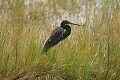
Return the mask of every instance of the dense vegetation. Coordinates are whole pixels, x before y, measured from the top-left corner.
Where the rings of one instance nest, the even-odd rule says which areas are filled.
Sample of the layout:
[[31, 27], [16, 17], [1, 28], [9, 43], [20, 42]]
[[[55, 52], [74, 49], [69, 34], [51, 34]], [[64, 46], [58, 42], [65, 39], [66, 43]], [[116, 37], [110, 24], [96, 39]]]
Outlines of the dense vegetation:
[[[0, 80], [11, 80], [9, 79], [16, 80], [18, 79], [23, 80], [36, 80], [34, 79], [43, 80], [120, 80], [120, 0], [46, 0], [46, 2], [39, 1], [35, 3], [25, 4], [25, 0], [0, 0], [0, 57]], [[53, 29], [58, 26], [63, 19], [67, 19], [76, 23], [83, 24], [85, 25], [81, 27], [72, 27], [72, 33], [68, 38], [49, 50], [48, 54], [41, 54], [41, 50], [43, 46], [45, 41], [48, 37]]]

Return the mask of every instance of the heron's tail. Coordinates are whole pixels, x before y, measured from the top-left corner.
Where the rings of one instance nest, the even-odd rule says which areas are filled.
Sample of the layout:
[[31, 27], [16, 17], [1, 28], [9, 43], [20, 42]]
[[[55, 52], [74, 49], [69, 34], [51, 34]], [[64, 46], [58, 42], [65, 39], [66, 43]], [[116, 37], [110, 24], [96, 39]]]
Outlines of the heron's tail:
[[48, 49], [44, 47], [43, 46], [42, 53], [47, 53]]
[[47, 52], [50, 48], [50, 46], [45, 44], [42, 50], [42, 53], [47, 53]]
[[43, 53], [47, 53], [47, 52], [52, 46], [50, 42], [48, 40], [44, 45], [43, 49], [42, 50]]

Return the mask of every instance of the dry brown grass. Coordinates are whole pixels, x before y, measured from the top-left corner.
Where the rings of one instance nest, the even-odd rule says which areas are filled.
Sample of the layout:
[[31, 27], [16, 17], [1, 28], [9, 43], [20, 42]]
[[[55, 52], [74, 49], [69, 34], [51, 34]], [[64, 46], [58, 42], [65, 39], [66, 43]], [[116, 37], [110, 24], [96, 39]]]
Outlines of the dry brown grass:
[[[107, 0], [102, 2], [100, 6], [96, 7], [96, 1], [80, 1], [80, 5], [76, 1], [70, 0], [66, 0], [66, 2], [72, 2], [69, 4], [65, 3], [64, 0], [58, 1], [52, 0], [45, 4], [45, 3], [40, 2], [33, 4], [29, 5], [29, 8], [26, 7], [23, 0], [1, 0], [1, 3], [5, 6], [0, 8], [1, 13], [0, 14], [0, 80], [8, 79], [9, 80], [11, 77], [15, 79], [22, 77], [22, 79], [26, 79], [33, 80], [36, 78], [39, 80], [78, 80], [110, 80], [119, 80], [120, 68], [119, 69], [120, 63], [120, 35], [119, 37], [120, 29], [120, 2], [116, 0], [112, 1]], [[78, 20], [82, 18], [76, 13], [81, 12], [83, 4], [85, 7], [85, 12], [81, 14], [84, 16], [85, 20], [84, 26], [80, 27], [72, 27], [72, 34], [68, 38], [48, 51], [48, 55], [41, 54], [40, 52], [46, 39], [48, 38], [51, 31], [58, 25], [57, 20], [61, 21], [64, 11], [68, 13], [65, 17], [74, 21], [74, 17], [77, 15], [76, 19]], [[62, 13], [58, 10], [60, 9], [63, 11]], [[51, 20], [54, 16], [55, 20]], [[70, 17], [73, 16], [72, 19], [67, 17]], [[78, 21], [78, 23], [81, 23], [81, 21]], [[53, 24], [49, 23], [53, 21]]]

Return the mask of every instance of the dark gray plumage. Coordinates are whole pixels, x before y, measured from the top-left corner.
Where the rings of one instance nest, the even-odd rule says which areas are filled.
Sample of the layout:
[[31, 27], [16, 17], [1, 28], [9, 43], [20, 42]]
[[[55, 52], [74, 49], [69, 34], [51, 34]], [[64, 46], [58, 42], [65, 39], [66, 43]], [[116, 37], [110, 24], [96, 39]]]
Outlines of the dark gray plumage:
[[57, 44], [61, 41], [68, 37], [69, 36], [71, 32], [71, 27], [67, 24], [71, 24], [80, 26], [80, 25], [72, 23], [66, 20], [64, 20], [63, 22], [62, 20], [61, 26], [54, 29], [52, 33], [51, 34], [51, 35], [45, 43], [44, 47], [43, 48], [43, 52], [47, 52], [50, 48]]

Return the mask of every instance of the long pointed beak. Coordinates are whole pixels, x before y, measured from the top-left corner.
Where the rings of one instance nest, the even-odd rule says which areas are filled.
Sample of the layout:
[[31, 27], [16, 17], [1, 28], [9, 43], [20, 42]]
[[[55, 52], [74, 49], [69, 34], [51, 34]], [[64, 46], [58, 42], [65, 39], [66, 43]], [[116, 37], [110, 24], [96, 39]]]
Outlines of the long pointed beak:
[[69, 24], [80, 26], [83, 26], [78, 24], [73, 23], [70, 22]]

